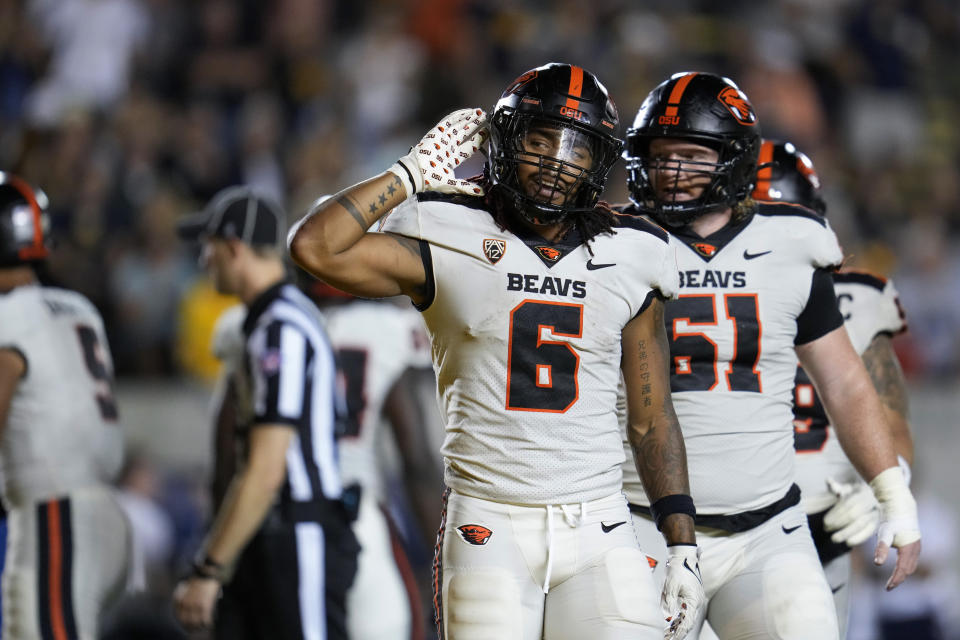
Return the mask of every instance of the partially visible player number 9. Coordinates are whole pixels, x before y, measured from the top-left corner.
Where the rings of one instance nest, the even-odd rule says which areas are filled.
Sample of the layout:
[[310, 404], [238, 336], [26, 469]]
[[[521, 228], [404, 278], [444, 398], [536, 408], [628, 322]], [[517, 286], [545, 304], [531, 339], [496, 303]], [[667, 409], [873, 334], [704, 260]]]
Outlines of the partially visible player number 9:
[[113, 381], [109, 370], [96, 332], [90, 327], [86, 325], [77, 325], [76, 329], [83, 352], [87, 369], [97, 384], [96, 399], [102, 416], [105, 420], [114, 421], [118, 416], [117, 409], [113, 394]]

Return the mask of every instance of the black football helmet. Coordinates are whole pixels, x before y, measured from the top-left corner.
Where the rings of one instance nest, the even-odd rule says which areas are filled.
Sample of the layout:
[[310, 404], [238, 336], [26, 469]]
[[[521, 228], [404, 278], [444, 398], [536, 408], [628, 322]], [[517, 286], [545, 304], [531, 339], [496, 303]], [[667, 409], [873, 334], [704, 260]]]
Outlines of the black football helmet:
[[821, 183], [812, 161], [791, 143], [769, 140], [763, 140], [759, 154], [756, 185], [752, 194], [753, 199], [760, 201], [780, 201], [802, 205], [824, 216], [826, 215], [826, 204], [821, 195]]
[[[528, 71], [511, 83], [494, 107], [490, 120], [489, 177], [495, 188], [505, 195], [517, 213], [532, 224], [547, 225], [559, 223], [572, 214], [593, 210], [603, 189], [606, 179], [622, 148], [622, 142], [618, 137], [619, 118], [616, 107], [604, 87], [593, 74], [578, 66], [559, 63], [551, 63]], [[526, 166], [537, 172], [536, 184], [522, 183], [517, 171]]]
[[[761, 137], [757, 116], [746, 95], [728, 78], [704, 72], [683, 72], [675, 74], [655, 88], [643, 102], [627, 135], [624, 156], [627, 164], [628, 184], [632, 200], [636, 206], [662, 223], [674, 227], [683, 226], [703, 214], [732, 206], [749, 197], [754, 183]], [[710, 180], [700, 197], [687, 201], [659, 198], [650, 177], [650, 170], [660, 162], [660, 171], [691, 172], [709, 176]], [[671, 161], [649, 157], [650, 141], [659, 138], [676, 139], [712, 148], [719, 152], [718, 162]]]
[[47, 238], [50, 227], [48, 209], [48, 199], [42, 190], [34, 188], [25, 181], [9, 173], [0, 172], [0, 266], [8, 267], [40, 261], [46, 258], [49, 253]]

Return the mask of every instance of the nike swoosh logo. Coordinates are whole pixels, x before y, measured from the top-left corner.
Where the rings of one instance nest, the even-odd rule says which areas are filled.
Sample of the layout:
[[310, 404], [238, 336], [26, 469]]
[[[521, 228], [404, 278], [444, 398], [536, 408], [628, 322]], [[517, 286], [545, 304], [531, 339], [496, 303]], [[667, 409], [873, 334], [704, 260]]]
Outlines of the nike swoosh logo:
[[616, 263], [602, 264], [594, 264], [592, 259], [589, 259], [586, 264], [588, 270], [595, 270], [615, 266]]
[[605, 522], [601, 522], [601, 527], [604, 533], [608, 533], [613, 530], [622, 525], [626, 524], [626, 521], [622, 521], [607, 525]]
[[836, 587], [831, 589], [832, 593], [836, 593], [844, 587], [846, 586], [846, 583], [842, 583]]
[[768, 254], [772, 252], [772, 250], [769, 250], [757, 253], [751, 253], [750, 254], [748, 250], [744, 250], [743, 255], [744, 260], [751, 260]]
[[788, 528], [788, 527], [782, 525], [782, 529], [785, 534], [790, 534], [800, 528], [801, 528], [802, 525], [797, 525], [793, 527]]
[[698, 580], [702, 585], [702, 581], [699, 570], [699, 566], [695, 569], [689, 565], [688, 560], [684, 559], [683, 566], [688, 570], [695, 575]]

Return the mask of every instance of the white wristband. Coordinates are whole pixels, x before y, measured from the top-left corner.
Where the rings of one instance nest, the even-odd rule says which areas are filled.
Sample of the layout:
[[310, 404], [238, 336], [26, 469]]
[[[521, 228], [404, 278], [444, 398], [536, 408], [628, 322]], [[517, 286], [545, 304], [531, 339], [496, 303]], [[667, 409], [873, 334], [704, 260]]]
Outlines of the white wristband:
[[402, 158], [389, 167], [387, 171], [391, 172], [400, 179], [406, 191], [407, 198], [411, 197], [417, 193], [416, 185], [412, 171], [420, 171], [415, 167], [412, 169], [402, 162]]
[[885, 470], [872, 479], [869, 484], [880, 506], [881, 518], [878, 533], [879, 541], [898, 548], [921, 539], [921, 534], [919, 528], [916, 503], [905, 481], [904, 475], [899, 465]]

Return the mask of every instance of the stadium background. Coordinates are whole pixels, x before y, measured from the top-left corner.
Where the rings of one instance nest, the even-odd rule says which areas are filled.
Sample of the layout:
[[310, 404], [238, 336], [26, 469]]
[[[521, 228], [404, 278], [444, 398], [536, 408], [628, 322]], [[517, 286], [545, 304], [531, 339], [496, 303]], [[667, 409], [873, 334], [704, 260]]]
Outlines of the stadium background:
[[[730, 75], [753, 100], [766, 136], [792, 140], [813, 159], [825, 184], [830, 217], [852, 265], [894, 277], [911, 327], [895, 343], [910, 382], [917, 455], [914, 478], [925, 529], [924, 575], [887, 596], [865, 575], [853, 632], [869, 635], [873, 604], [889, 615], [912, 614], [934, 606], [957, 638], [960, 561], [956, 552], [960, 450], [958, 380], [960, 365], [960, 133], [960, 46], [960, 5], [954, 0], [788, 0], [761, 2], [582, 0], [405, 0], [396, 2], [297, 0], [1, 0], [0, 5], [0, 168], [20, 173], [50, 195], [58, 246], [49, 266], [51, 279], [90, 296], [106, 318], [118, 374], [118, 395], [131, 455], [122, 490], [154, 539], [146, 540], [148, 581], [161, 603], [203, 528], [210, 449], [207, 400], [215, 365], [206, 352], [212, 320], [230, 301], [215, 295], [196, 268], [196, 251], [177, 242], [173, 224], [225, 185], [246, 182], [275, 195], [296, 219], [314, 199], [387, 167], [445, 113], [467, 105], [489, 109], [504, 86], [525, 69], [555, 60], [579, 64], [599, 75], [618, 104], [625, 129], [648, 90], [673, 71], [704, 70]], [[626, 200], [624, 171], [618, 166], [605, 197], [612, 202]]]

